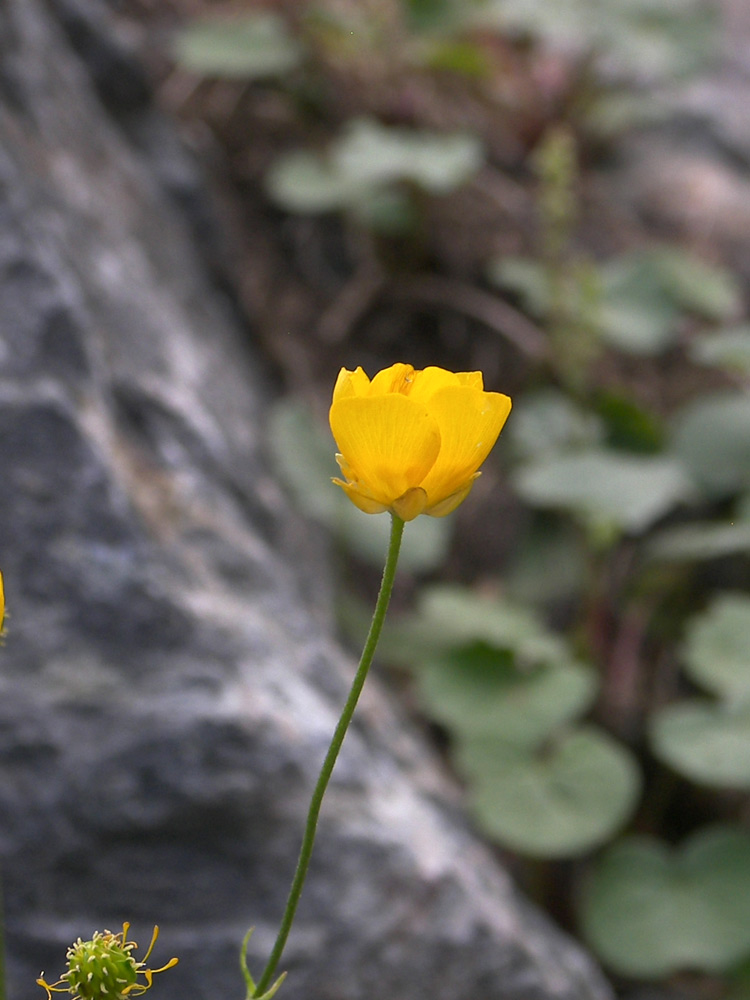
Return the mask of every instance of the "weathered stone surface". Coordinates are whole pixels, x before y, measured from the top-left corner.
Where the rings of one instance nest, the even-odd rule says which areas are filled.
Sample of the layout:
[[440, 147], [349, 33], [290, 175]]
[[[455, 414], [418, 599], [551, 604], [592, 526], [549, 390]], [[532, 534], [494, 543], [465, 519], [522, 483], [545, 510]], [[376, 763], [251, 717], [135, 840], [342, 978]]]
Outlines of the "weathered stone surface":
[[[35, 975], [60, 971], [65, 947], [74, 937], [130, 919], [142, 941], [155, 920], [163, 926], [156, 959], [178, 953], [182, 964], [157, 984], [163, 1000], [240, 996], [237, 950], [247, 925], [256, 924], [251, 959], [257, 971], [273, 938], [296, 855], [307, 799], [353, 667], [333, 641], [327, 613], [325, 573], [282, 498], [263, 457], [264, 377], [228, 303], [207, 277], [191, 226], [176, 205], [140, 136], [169, 132], [140, 95], [125, 121], [112, 112], [101, 60], [95, 82], [64, 34], [76, 27], [84, 59], [95, 53], [108, 19], [80, 0], [48, 7], [40, 0], [5, 0], [0, 5], [0, 530], [0, 552], [11, 616], [0, 672], [0, 849], [4, 874], [11, 997], [33, 996]], [[403, 1000], [606, 1000], [610, 990], [589, 959], [519, 896], [491, 853], [468, 830], [430, 756], [373, 677], [325, 805], [312, 871], [285, 959], [287, 1000]], [[193, 176], [187, 160], [178, 175]]]

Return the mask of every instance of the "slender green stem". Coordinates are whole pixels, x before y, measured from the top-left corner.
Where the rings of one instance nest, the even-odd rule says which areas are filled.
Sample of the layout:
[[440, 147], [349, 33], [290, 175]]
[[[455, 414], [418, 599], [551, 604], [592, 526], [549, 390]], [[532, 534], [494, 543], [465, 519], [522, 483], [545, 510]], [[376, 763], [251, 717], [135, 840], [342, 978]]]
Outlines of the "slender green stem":
[[317, 824], [323, 798], [370, 667], [385, 618], [393, 587], [404, 526], [404, 521], [392, 514], [391, 535], [381, 585], [369, 631], [352, 685], [340, 718], [336, 727], [311, 798], [299, 858], [277, 937], [266, 967], [258, 981], [254, 996], [259, 997], [267, 989], [282, 955], [293, 921], [306, 876], [313, 848]]

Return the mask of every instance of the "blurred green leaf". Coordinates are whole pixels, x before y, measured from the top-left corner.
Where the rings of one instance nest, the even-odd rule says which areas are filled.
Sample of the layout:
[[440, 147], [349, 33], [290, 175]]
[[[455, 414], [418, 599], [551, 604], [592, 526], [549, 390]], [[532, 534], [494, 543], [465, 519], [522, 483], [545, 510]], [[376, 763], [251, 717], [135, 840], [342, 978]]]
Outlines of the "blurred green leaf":
[[623, 395], [608, 391], [602, 391], [596, 395], [595, 405], [596, 411], [606, 427], [606, 443], [611, 447], [644, 454], [653, 454], [662, 450], [664, 439], [664, 431], [655, 416], [642, 408], [633, 400]]
[[676, 339], [680, 314], [690, 313], [716, 321], [728, 319], [740, 306], [740, 294], [734, 278], [726, 270], [711, 266], [676, 248], [661, 248], [635, 251], [601, 266], [600, 272], [603, 288], [600, 320], [602, 336], [612, 345], [630, 353], [651, 355], [658, 353], [671, 345]]
[[744, 957], [750, 949], [750, 835], [741, 829], [712, 827], [698, 832], [675, 851], [660, 841], [645, 837], [633, 837], [611, 847], [597, 862], [584, 893], [582, 903], [582, 925], [587, 940], [605, 964], [617, 972], [634, 978], [661, 978], [684, 969], [719, 973], [727, 970]]
[[551, 387], [527, 394], [514, 402], [513, 419], [509, 424], [506, 432], [518, 456], [527, 459], [537, 459], [567, 451], [595, 446], [603, 441], [604, 429], [600, 418], [578, 406], [569, 396]]
[[[390, 518], [386, 515], [367, 515], [357, 509], [330, 479], [339, 472], [335, 462], [335, 445], [329, 432], [319, 425], [305, 405], [289, 399], [278, 403], [271, 413], [267, 430], [272, 458], [280, 478], [303, 513], [325, 525], [351, 553], [376, 566], [382, 565], [390, 532]], [[415, 572], [424, 572], [441, 564], [445, 558], [452, 528], [452, 518], [420, 517], [410, 524], [404, 535], [400, 560], [401, 568]]]
[[545, 515], [540, 524], [538, 515], [528, 532], [519, 538], [515, 553], [504, 573], [504, 583], [510, 599], [534, 606], [540, 606], [563, 599], [569, 599], [585, 589], [587, 577], [586, 555], [578, 533], [566, 518], [555, 515]]
[[539, 748], [532, 754], [499, 739], [473, 739], [459, 746], [459, 762], [470, 783], [470, 801], [481, 827], [504, 846], [530, 856], [552, 858], [577, 856], [604, 842], [625, 823], [635, 806], [640, 787], [640, 772], [630, 753], [605, 733], [593, 727], [585, 727], [563, 736], [552, 744]]
[[[736, 700], [750, 699], [750, 596], [737, 593], [725, 593], [715, 598], [706, 612], [693, 618], [687, 627], [684, 653], [685, 669], [693, 681], [725, 699]], [[750, 770], [750, 756], [747, 764]]]
[[679, 77], [704, 67], [718, 52], [718, 19], [716, 9], [700, 0], [651, 0], [629, 0], [625, 3], [614, 0], [556, 0], [555, 4], [543, 0], [488, 0], [478, 15], [478, 22], [504, 30], [522, 31], [542, 39], [551, 45], [583, 55], [592, 52], [606, 55], [610, 74], [613, 67], [619, 72], [654, 79]]
[[550, 281], [548, 269], [543, 262], [533, 259], [508, 256], [501, 256], [490, 261], [487, 268], [488, 280], [500, 287], [515, 293], [520, 299], [525, 309], [534, 316], [541, 318], [546, 317], [550, 309], [551, 297]]
[[482, 164], [484, 157], [482, 145], [478, 137], [470, 133], [442, 133], [396, 126], [385, 126], [374, 120], [361, 118], [349, 122], [341, 138], [334, 148], [333, 155], [337, 171], [342, 177], [359, 178], [363, 184], [377, 185], [399, 180], [410, 180], [431, 194], [445, 194], [459, 187], [473, 176]]
[[720, 368], [729, 373], [750, 376], [750, 324], [737, 326], [704, 336], [691, 345], [690, 355], [693, 360], [707, 366]]
[[254, 79], [285, 75], [300, 63], [303, 51], [298, 41], [289, 34], [284, 19], [270, 12], [258, 12], [234, 18], [206, 18], [190, 22], [177, 34], [174, 44], [175, 59], [186, 69], [200, 75], [231, 78]]
[[[734, 277], [726, 270], [708, 265], [679, 249], [664, 247], [634, 251], [599, 265], [594, 272], [598, 286], [593, 319], [603, 340], [618, 349], [631, 354], [655, 355], [672, 345], [678, 336], [680, 317], [687, 312], [712, 321], [725, 321], [738, 311], [742, 299]], [[488, 267], [488, 280], [516, 294], [529, 314], [547, 319], [551, 306], [551, 286], [549, 268], [543, 261], [517, 257], [502, 257], [491, 261]]]
[[286, 210], [303, 214], [315, 214], [339, 210], [364, 198], [371, 193], [371, 187], [359, 178], [352, 176], [341, 176], [336, 165], [328, 158], [306, 151], [295, 151], [284, 155], [275, 162], [267, 173], [265, 181], [269, 196]]
[[518, 667], [523, 670], [550, 663], [570, 662], [572, 657], [564, 639], [548, 630], [534, 611], [499, 597], [487, 597], [467, 588], [451, 585], [435, 585], [423, 589], [419, 597], [416, 614], [386, 628], [383, 638], [391, 658], [407, 664], [420, 663], [453, 649], [480, 642], [512, 654]]
[[740, 554], [750, 554], [750, 523], [739, 521], [731, 523], [710, 523], [686, 525], [665, 530], [654, 537], [649, 546], [648, 553], [651, 558], [668, 561], [702, 561]]
[[371, 119], [356, 119], [347, 124], [342, 134], [331, 146], [325, 155], [304, 151], [291, 152], [281, 157], [273, 164], [266, 177], [266, 186], [270, 197], [288, 211], [312, 214], [350, 208], [381, 230], [401, 231], [408, 225], [411, 208], [405, 193], [397, 191], [396, 184], [409, 182], [434, 195], [444, 195], [466, 182], [481, 165], [483, 157], [482, 145], [476, 137], [468, 134], [448, 134], [382, 125]]
[[681, 775], [696, 783], [723, 788], [750, 788], [750, 704], [734, 706], [694, 699], [674, 704], [658, 712], [651, 721], [650, 736], [652, 747], [656, 755]]
[[638, 252], [601, 265], [602, 297], [598, 319], [602, 337], [611, 345], [627, 353], [650, 355], [657, 354], [672, 344], [675, 339], [680, 311], [672, 296], [666, 291], [662, 274], [654, 268], [648, 253]]
[[691, 495], [690, 485], [679, 464], [669, 458], [628, 455], [622, 452], [599, 450], [548, 458], [521, 469], [515, 477], [516, 487], [523, 498], [534, 505], [566, 509], [594, 525], [609, 524], [625, 532], [639, 533], [646, 530], [649, 526]]
[[733, 392], [718, 392], [705, 395], [687, 405], [675, 418], [672, 448], [675, 454], [685, 465], [703, 491], [711, 498], [724, 497], [750, 488], [750, 395]]
[[451, 729], [458, 738], [493, 737], [532, 749], [552, 735], [563, 725], [587, 711], [596, 695], [597, 679], [592, 670], [571, 662], [545, 665], [529, 670], [519, 670], [512, 655], [482, 643], [475, 643], [426, 660], [417, 672], [420, 695], [431, 716]]
[[729, 270], [715, 265], [709, 265], [677, 247], [664, 247], [644, 252], [646, 259], [660, 274], [665, 290], [677, 305], [686, 311], [713, 321], [726, 320], [741, 309], [742, 297], [738, 281]]

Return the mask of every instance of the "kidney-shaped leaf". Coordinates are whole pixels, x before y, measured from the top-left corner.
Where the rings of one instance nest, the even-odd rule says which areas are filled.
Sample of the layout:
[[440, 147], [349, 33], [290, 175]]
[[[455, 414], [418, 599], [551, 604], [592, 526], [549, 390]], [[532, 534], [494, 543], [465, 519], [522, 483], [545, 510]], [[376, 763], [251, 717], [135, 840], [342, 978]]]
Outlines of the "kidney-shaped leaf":
[[483, 151], [479, 138], [468, 133], [443, 133], [384, 125], [372, 119], [356, 119], [348, 124], [333, 152], [333, 157], [338, 173], [344, 178], [357, 178], [362, 184], [379, 185], [399, 180], [411, 180], [433, 194], [445, 194], [466, 182], [482, 165]]
[[538, 665], [572, 660], [565, 640], [547, 629], [539, 616], [530, 608], [518, 605], [499, 596], [487, 596], [465, 587], [450, 585], [436, 585], [424, 589], [420, 597], [417, 613], [409, 619], [389, 629], [388, 646], [396, 662], [423, 662], [449, 650], [477, 643], [484, 643], [496, 649], [511, 652], [517, 665], [526, 670]]
[[596, 677], [592, 670], [572, 662], [552, 664], [524, 671], [515, 666], [511, 656], [483, 643], [477, 643], [427, 661], [419, 671], [419, 690], [430, 714], [450, 727], [458, 737], [497, 737], [516, 744], [533, 747], [549, 737], [564, 724], [587, 710], [596, 694]]
[[724, 698], [735, 700], [750, 699], [750, 596], [738, 593], [724, 593], [717, 597], [706, 612], [693, 618], [687, 629], [684, 653], [686, 670], [694, 681]]
[[733, 392], [720, 392], [706, 395], [687, 405], [675, 421], [673, 449], [709, 497], [721, 497], [750, 488], [750, 395]]
[[650, 736], [653, 749], [658, 757], [688, 779], [701, 784], [731, 788], [750, 788], [750, 704], [734, 706], [694, 699], [669, 706], [655, 715], [650, 724]]
[[582, 924], [586, 938], [604, 962], [618, 973], [639, 978], [657, 978], [685, 969], [717, 972], [727, 970], [750, 951], [750, 834], [738, 829], [716, 827], [698, 832], [677, 852], [657, 840], [644, 837], [630, 838], [609, 849], [597, 863], [582, 898]]
[[517, 476], [516, 485], [521, 495], [536, 506], [564, 508], [581, 515], [590, 522], [612, 524], [625, 532], [640, 533], [682, 501], [690, 497], [690, 486], [679, 464], [667, 458], [635, 455], [612, 451], [593, 450], [548, 459], [523, 468]]
[[483, 739], [471, 740], [459, 748], [459, 763], [471, 783], [470, 798], [478, 821], [485, 831], [505, 846], [527, 855], [550, 858], [577, 856], [610, 838], [628, 818], [634, 808], [640, 787], [640, 772], [629, 752], [605, 733], [593, 727], [583, 727], [532, 753], [499, 740]]
[[269, 196], [286, 210], [303, 214], [315, 214], [339, 210], [366, 196], [370, 189], [357, 178], [343, 177], [332, 163], [323, 157], [308, 151], [292, 151], [276, 160], [266, 175], [265, 182]]

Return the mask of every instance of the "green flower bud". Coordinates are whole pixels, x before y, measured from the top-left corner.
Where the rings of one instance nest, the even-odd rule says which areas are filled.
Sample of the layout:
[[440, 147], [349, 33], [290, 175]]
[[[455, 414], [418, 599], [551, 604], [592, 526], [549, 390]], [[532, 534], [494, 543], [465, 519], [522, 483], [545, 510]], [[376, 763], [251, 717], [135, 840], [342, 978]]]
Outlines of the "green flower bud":
[[154, 974], [173, 967], [179, 959], [174, 958], [161, 968], [153, 970], [146, 967], [146, 963], [158, 936], [158, 927], [154, 928], [152, 939], [143, 961], [136, 961], [131, 952], [138, 947], [135, 941], [127, 941], [128, 923], [124, 923], [122, 932], [114, 934], [110, 931], [95, 932], [91, 940], [84, 941], [80, 938], [67, 949], [67, 970], [57, 982], [48, 985], [43, 975], [36, 981], [47, 990], [48, 1000], [52, 999], [52, 992], [70, 993], [74, 1000], [124, 1000], [144, 993], [151, 987]]

